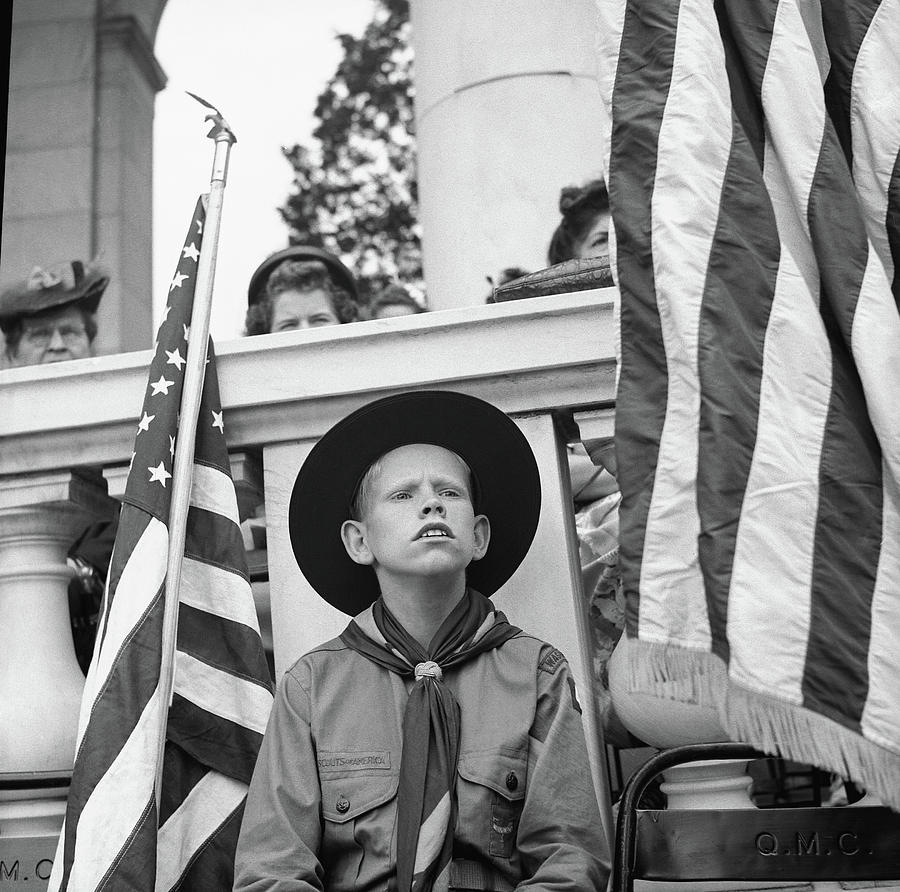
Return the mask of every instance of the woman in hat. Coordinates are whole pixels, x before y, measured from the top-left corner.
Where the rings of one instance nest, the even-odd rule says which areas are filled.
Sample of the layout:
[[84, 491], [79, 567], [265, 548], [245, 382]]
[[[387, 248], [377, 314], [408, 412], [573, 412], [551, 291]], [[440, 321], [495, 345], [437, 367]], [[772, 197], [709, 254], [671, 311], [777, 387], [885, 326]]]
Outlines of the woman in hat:
[[488, 403], [456, 392], [418, 391], [381, 399], [347, 416], [317, 443], [299, 472], [289, 507], [289, 528], [296, 558], [308, 581], [326, 601], [354, 618], [342, 635], [300, 658], [282, 679], [250, 787], [236, 854], [234, 889], [430, 890], [606, 889], [608, 854], [588, 765], [581, 714], [568, 664], [560, 651], [511, 625], [487, 598], [513, 575], [531, 545], [540, 511], [540, 480], [531, 447], [512, 420]]
[[349, 269], [334, 255], [323, 249], [307, 246], [294, 246], [272, 254], [258, 267], [251, 278], [248, 290], [248, 309], [245, 322], [246, 335], [253, 335], [339, 324], [355, 321], [359, 318], [358, 292], [355, 280]]
[[83, 358], [93, 355], [93, 342], [97, 333], [96, 310], [109, 281], [108, 275], [98, 266], [77, 261], [71, 261], [49, 269], [35, 267], [28, 278], [4, 290], [0, 298], [0, 324], [5, 340], [5, 361], [12, 366], [27, 366]]

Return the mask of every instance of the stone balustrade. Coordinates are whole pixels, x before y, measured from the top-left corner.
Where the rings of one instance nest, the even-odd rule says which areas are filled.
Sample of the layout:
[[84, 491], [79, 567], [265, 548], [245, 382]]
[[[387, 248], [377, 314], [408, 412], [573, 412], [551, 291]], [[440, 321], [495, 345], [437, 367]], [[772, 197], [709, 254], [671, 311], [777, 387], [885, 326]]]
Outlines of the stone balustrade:
[[[534, 546], [517, 573], [493, 598], [511, 621], [554, 643], [568, 655], [584, 702], [592, 766], [608, 833], [610, 829], [603, 739], [592, 707], [594, 680], [586, 613], [581, 587], [565, 450], [553, 414], [571, 411], [596, 435], [611, 434], [615, 375], [613, 289], [591, 291], [234, 341], [218, 345], [218, 364], [226, 437], [239, 469], [262, 463], [268, 547], [268, 566], [275, 664], [278, 675], [306, 650], [341, 631], [347, 619], [317, 597], [298, 570], [287, 535], [286, 508], [296, 472], [315, 441], [336, 421], [366, 402], [410, 388], [456, 389], [487, 400], [508, 413], [525, 432], [537, 456], [543, 487], [542, 513]], [[151, 354], [146, 351], [0, 372], [0, 578], [4, 584], [0, 621], [8, 660], [34, 658], [36, 646], [48, 666], [63, 661], [75, 687], [80, 684], [65, 625], [59, 618], [66, 576], [61, 535], [72, 534], [66, 522], [96, 510], [105, 493], [86, 490], [85, 469], [103, 469], [111, 495], [120, 495], [124, 468], [130, 460]], [[42, 732], [60, 745], [71, 745], [72, 728], [54, 725], [55, 702], [47, 700], [41, 680], [8, 667], [2, 683], [26, 690], [36, 712], [49, 714]], [[29, 762], [26, 746], [22, 759], [3, 752], [0, 773], [46, 768]], [[23, 522], [51, 537], [37, 558], [21, 531]], [[36, 637], [44, 616], [58, 639], [58, 650]], [[30, 565], [40, 563], [45, 596], [26, 588], [37, 578]], [[20, 655], [13, 658], [8, 646], [16, 636]], [[45, 498], [30, 484], [43, 480]]]

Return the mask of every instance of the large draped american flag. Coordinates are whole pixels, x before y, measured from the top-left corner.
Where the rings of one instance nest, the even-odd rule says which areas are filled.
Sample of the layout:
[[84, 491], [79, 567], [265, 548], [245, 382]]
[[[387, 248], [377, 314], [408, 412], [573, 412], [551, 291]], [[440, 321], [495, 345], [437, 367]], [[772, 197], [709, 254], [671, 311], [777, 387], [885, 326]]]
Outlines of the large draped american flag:
[[896, 0], [599, 0], [601, 80], [611, 124], [606, 166], [614, 227], [613, 263], [621, 294], [616, 449], [622, 495], [620, 531], [632, 689], [715, 706], [727, 734], [764, 749], [841, 773], [900, 810], [900, 131], [900, 2]]
[[[235, 847], [246, 793], [272, 702], [271, 681], [260, 637], [250, 586], [228, 457], [211, 339], [196, 437], [191, 494], [181, 578], [173, 699], [167, 715], [161, 692], [160, 671], [173, 464], [195, 282], [205, 214], [202, 198], [198, 202], [169, 294], [165, 319], [159, 329], [114, 547], [97, 641], [83, 696], [74, 769], [63, 830], [54, 863], [49, 889], [88, 892], [99, 890], [231, 889]], [[155, 791], [161, 724], [167, 721], [160, 810], [156, 810]]]

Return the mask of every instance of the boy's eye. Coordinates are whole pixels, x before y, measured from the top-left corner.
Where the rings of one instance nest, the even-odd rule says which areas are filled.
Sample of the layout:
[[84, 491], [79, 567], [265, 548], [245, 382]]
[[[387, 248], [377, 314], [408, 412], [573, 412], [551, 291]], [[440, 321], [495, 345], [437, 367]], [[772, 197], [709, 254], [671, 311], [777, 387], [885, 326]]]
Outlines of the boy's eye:
[[461, 494], [458, 490], [452, 489], [446, 489], [441, 491], [440, 495], [447, 497], [457, 497]]
[[400, 491], [392, 494], [390, 499], [397, 500], [405, 500], [411, 497], [409, 492], [405, 491]]

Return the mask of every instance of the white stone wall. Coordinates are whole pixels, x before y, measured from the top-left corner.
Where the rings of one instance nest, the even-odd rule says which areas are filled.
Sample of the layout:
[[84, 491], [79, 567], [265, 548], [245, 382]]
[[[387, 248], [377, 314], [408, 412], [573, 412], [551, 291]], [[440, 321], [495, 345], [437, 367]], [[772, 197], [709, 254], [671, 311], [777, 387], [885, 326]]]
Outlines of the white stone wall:
[[0, 258], [0, 278], [4, 284], [26, 276], [34, 264], [89, 257], [94, 249], [92, 233], [93, 191], [93, 133], [95, 118], [95, 47], [94, 34], [95, 0], [70, 0], [65, 4], [31, 1], [14, 3], [10, 63], [9, 104], [3, 204], [3, 240]]
[[513, 265], [531, 271], [546, 267], [546, 248], [558, 220], [559, 189], [602, 174], [602, 144], [606, 126], [596, 73], [597, 16], [592, 0], [455, 0], [451, 3], [412, 0], [420, 211], [423, 228], [424, 269], [430, 308], [437, 309], [483, 303], [490, 287], [485, 278]]

